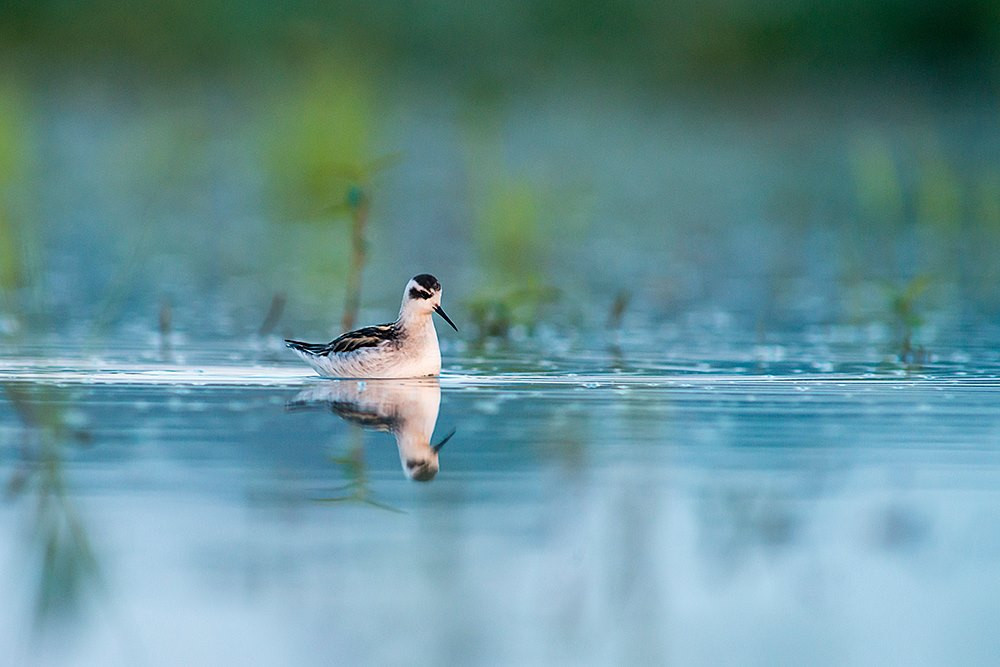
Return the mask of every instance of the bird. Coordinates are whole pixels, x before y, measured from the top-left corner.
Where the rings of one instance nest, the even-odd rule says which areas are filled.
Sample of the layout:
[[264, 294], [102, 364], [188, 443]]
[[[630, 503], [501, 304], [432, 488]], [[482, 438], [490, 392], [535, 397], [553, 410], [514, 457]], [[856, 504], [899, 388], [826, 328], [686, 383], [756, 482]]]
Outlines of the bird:
[[435, 312], [457, 331], [457, 327], [441, 306], [442, 284], [431, 274], [420, 274], [409, 280], [405, 287], [398, 318], [391, 323], [365, 327], [345, 333], [328, 343], [309, 343], [285, 338], [285, 345], [294, 351], [321, 376], [332, 378], [407, 378], [439, 375], [441, 368], [441, 358], [438, 340], [432, 317]]
[[454, 429], [446, 436], [434, 444], [431, 439], [438, 417], [441, 395], [440, 383], [436, 378], [402, 382], [368, 382], [359, 379], [317, 383], [300, 391], [285, 407], [290, 411], [320, 408], [327, 408], [345, 420], [370, 430], [390, 433], [395, 437], [403, 472], [407, 478], [417, 481], [431, 481], [440, 470], [439, 451], [455, 433]]

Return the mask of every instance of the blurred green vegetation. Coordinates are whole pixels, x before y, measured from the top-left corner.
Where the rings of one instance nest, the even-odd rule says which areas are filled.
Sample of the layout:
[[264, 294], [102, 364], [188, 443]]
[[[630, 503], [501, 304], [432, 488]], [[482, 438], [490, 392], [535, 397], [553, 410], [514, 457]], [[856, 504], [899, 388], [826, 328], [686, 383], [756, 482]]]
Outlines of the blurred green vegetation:
[[939, 67], [986, 61], [995, 73], [1000, 10], [993, 0], [897, 0], [826, 2], [803, 0], [761, 3], [750, 0], [683, 0], [671, 4], [649, 0], [537, 0], [533, 2], [468, 3], [457, 0], [383, 2], [292, 0], [280, 3], [252, 0], [236, 3], [219, 0], [164, 0], [153, 4], [116, 0], [6, 0], [0, 7], [0, 54], [66, 63], [118, 60], [142, 69], [178, 70], [228, 67], [278, 59], [296, 61], [303, 41], [316, 40], [345, 45], [361, 57], [418, 67], [443, 67], [458, 75], [499, 74], [521, 76], [567, 62], [613, 67], [657, 78], [718, 75], [742, 76], [766, 71], [851, 66], [868, 70], [874, 58], [890, 64]]
[[25, 286], [27, 282], [27, 268], [24, 262], [23, 229], [16, 221], [18, 217], [18, 191], [25, 186], [26, 166], [30, 159], [30, 149], [27, 142], [29, 119], [29, 113], [23, 100], [22, 89], [10, 81], [0, 79], [0, 289], [6, 291]]
[[476, 214], [475, 227], [477, 246], [484, 283], [468, 305], [470, 313], [481, 337], [504, 337], [514, 325], [530, 326], [537, 322], [540, 307], [556, 298], [557, 294], [545, 277], [545, 253], [550, 241], [542, 222], [543, 210], [542, 194], [538, 185], [527, 179], [496, 174], [485, 182]]
[[[289, 85], [282, 85], [266, 121], [269, 126], [261, 134], [269, 139], [269, 174], [280, 209], [279, 217], [284, 220], [317, 223], [315, 238], [294, 252], [306, 277], [304, 283], [315, 294], [326, 294], [332, 285], [347, 282], [341, 329], [349, 329], [354, 326], [361, 299], [362, 274], [368, 255], [367, 227], [376, 177], [398, 159], [395, 154], [375, 154], [377, 122], [380, 117], [372, 80], [347, 57], [327, 54], [309, 67]], [[349, 226], [335, 224], [345, 219]]]
[[934, 286], [955, 285], [974, 291], [973, 302], [1000, 304], [996, 256], [1000, 249], [1000, 224], [996, 221], [1000, 207], [1000, 189], [997, 185], [996, 164], [988, 159], [970, 161], [947, 146], [935, 132], [924, 130], [895, 136], [871, 131], [855, 137], [847, 152], [855, 186], [857, 209], [850, 232], [840, 235], [845, 247], [845, 278], [849, 287], [863, 285], [869, 281], [892, 282], [886, 315], [902, 332], [903, 350], [911, 348], [911, 338], [923, 319], [917, 313], [918, 303], [934, 308]]
[[34, 181], [37, 175], [38, 160], [32, 108], [27, 96], [25, 85], [13, 76], [0, 76], [0, 315], [15, 316], [20, 320], [28, 312], [33, 312], [31, 301], [37, 297], [37, 283], [35, 279], [39, 252]]
[[[0, 77], [0, 315], [8, 318], [10, 325], [0, 328], [0, 333], [11, 335], [23, 333], [26, 324], [37, 325], [60, 317], [54, 310], [53, 289], [48, 243], [54, 226], [42, 215], [45, 172], [41, 156], [42, 131], [37, 128], [41, 114], [36, 90], [27, 75]], [[160, 191], [168, 184], [165, 175], [187, 174], [190, 180], [182, 185], [189, 186], [197, 177], [178, 165], [198, 164], [190, 154], [199, 144], [185, 133], [177, 131], [178, 117], [160, 112], [151, 122], [152, 127], [128, 128], [121, 146], [110, 147], [121, 164], [114, 177], [122, 192], [131, 195], [138, 191], [137, 184], [144, 185], [146, 191]], [[124, 308], [135, 278], [148, 267], [151, 222], [146, 216], [139, 216], [114, 231], [121, 241], [123, 257], [95, 264], [106, 279], [99, 296], [89, 305], [87, 314], [91, 328], [91, 342], [107, 329]]]
[[348, 211], [356, 205], [349, 200], [352, 189], [365, 187], [379, 167], [374, 152], [375, 123], [378, 118], [372, 82], [341, 59], [317, 56], [317, 62], [291, 81], [279, 86], [272, 103], [272, 110], [267, 120], [271, 131], [261, 133], [269, 143], [272, 174], [288, 218], [325, 222], [331, 217]]
[[467, 171], [473, 196], [473, 227], [481, 284], [466, 304], [480, 339], [506, 337], [515, 325], [530, 328], [538, 322], [541, 309], [559, 296], [548, 277], [546, 269], [551, 247], [556, 237], [555, 221], [564, 221], [566, 217], [555, 204], [549, 187], [543, 177], [526, 169], [518, 171], [509, 167], [503, 157], [501, 134], [495, 119], [469, 124], [466, 131]]
[[922, 275], [914, 278], [902, 287], [889, 289], [891, 308], [893, 316], [898, 359], [902, 363], [910, 365], [917, 365], [922, 364], [926, 357], [926, 353], [922, 346], [915, 343], [914, 336], [924, 322], [924, 317], [919, 310], [920, 302], [931, 285], [931, 280], [928, 276]]
[[[446, 202], [470, 217], [448, 228], [457, 255], [471, 242], [476, 278], [462, 292], [480, 339], [531, 327], [577, 297], [591, 308], [602, 298], [616, 327], [628, 303], [643, 308], [642, 289], [620, 294], [582, 258], [560, 265], [576, 239], [603, 244], [619, 232], [624, 253], [664, 253], [647, 272], [684, 284], [680, 259], [707, 272], [734, 264], [724, 245], [737, 225], [757, 225], [752, 195], [737, 214], [711, 205], [717, 189], [722, 200], [730, 183], [692, 199], [670, 143], [698, 142], [689, 170], [716, 179], [699, 154], [727, 119], [671, 121], [674, 106], [605, 157], [609, 145], [586, 137], [662, 111], [663, 96], [651, 105], [647, 94], [684, 80], [725, 87], [721, 105], [762, 135], [769, 131], [752, 115], [782, 105], [759, 80], [785, 76], [823, 92], [865, 92], [865, 82], [959, 77], [977, 89], [991, 82], [1000, 64], [1000, 9], [992, 2], [844, 2], [717, 0], [666, 4], [646, 0], [472, 4], [446, 0], [427, 3], [293, 0], [287, 3], [170, 0], [148, 7], [133, 2], [17, 0], [0, 3], [0, 65], [24, 77], [0, 76], [0, 285], [6, 313], [25, 311], [12, 305], [56, 270], [38, 261], [47, 236], [70, 235], [79, 219], [88, 219], [103, 261], [69, 269], [89, 284], [73, 296], [102, 331], [127, 307], [147, 262], [158, 292], [146, 307], [150, 323], [167, 312], [155, 305], [170, 301], [181, 331], [206, 308], [199, 300], [244, 301], [244, 330], [277, 331], [286, 299], [291, 313], [342, 311], [341, 328], [353, 326], [361, 295], [373, 226], [392, 252], [411, 228], [409, 220], [379, 220], [382, 179], [403, 144], [431, 149], [408, 157], [407, 173], [390, 193], [394, 214], [418, 219], [435, 204], [400, 205], [399, 195], [430, 169], [451, 180], [451, 149], [414, 136], [431, 129], [447, 144], [455, 117], [459, 119], [466, 191], [443, 191], [464, 202]], [[847, 285], [844, 308], [854, 320], [871, 316], [871, 303], [886, 322], [894, 318], [892, 304], [873, 286], [931, 280], [920, 308], [933, 308], [946, 292], [934, 286], [961, 283], [974, 300], [1000, 308], [1000, 171], [996, 159], [959, 156], [954, 126], [891, 128], [877, 122], [836, 147], [814, 144], [846, 158], [835, 197], [855, 195], [846, 214], [817, 193], [817, 178], [796, 175], [796, 211], [769, 222], [788, 248], [808, 242], [805, 219], [835, 219], [838, 246], [828, 259]], [[78, 142], [71, 157], [50, 149], [69, 171], [104, 170], [95, 182], [111, 215], [84, 197], [40, 222], [32, 130], [39, 116], [47, 123], [47, 147], [66, 137]], [[548, 118], [531, 128], [533, 105], [565, 114], [551, 99], [562, 95], [556, 81], [595, 106], [587, 118], [566, 118], [576, 145], [558, 156], [533, 154], [526, 141], [543, 143], [563, 131], [563, 118]], [[561, 160], [593, 161], [575, 173], [601, 186], [602, 231], [575, 227], [573, 220], [589, 203], [560, 178]], [[768, 271], [790, 277], [808, 271], [792, 251]], [[515, 131], [503, 127], [505, 95], [514, 102]], [[40, 111], [27, 100], [48, 94], [55, 103]], [[64, 117], [51, 110], [68, 99], [79, 106]], [[425, 103], [438, 115], [409, 124]], [[996, 101], [979, 94], [972, 102], [980, 110]], [[659, 159], [645, 152], [646, 144], [663, 144]], [[672, 242], [646, 243], [658, 230]], [[59, 136], [58, 122], [78, 126]], [[596, 282], [609, 290], [593, 300]], [[604, 95], [615, 113], [601, 111]]]
[[38, 560], [35, 606], [35, 629], [40, 632], [60, 627], [58, 622], [71, 619], [80, 612], [89, 597], [101, 588], [100, 571], [87, 529], [77, 510], [66, 479], [64, 460], [68, 447], [90, 444], [91, 433], [77, 425], [78, 418], [72, 414], [72, 404], [66, 392], [51, 386], [8, 383], [3, 386], [5, 396], [21, 423], [21, 464], [7, 483], [8, 497], [30, 496], [32, 510], [29, 522], [32, 528], [31, 557]]

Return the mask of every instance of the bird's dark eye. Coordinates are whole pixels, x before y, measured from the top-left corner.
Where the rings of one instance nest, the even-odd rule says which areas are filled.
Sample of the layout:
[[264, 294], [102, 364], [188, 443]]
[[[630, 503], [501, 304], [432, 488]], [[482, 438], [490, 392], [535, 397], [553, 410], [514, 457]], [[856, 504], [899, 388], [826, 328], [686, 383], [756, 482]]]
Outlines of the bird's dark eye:
[[425, 462], [420, 460], [407, 460], [406, 465], [408, 469], [412, 469], [416, 467], [421, 466], [425, 464]]
[[409, 294], [410, 298], [415, 299], [428, 299], [432, 297], [432, 293], [428, 291], [414, 287], [410, 289]]

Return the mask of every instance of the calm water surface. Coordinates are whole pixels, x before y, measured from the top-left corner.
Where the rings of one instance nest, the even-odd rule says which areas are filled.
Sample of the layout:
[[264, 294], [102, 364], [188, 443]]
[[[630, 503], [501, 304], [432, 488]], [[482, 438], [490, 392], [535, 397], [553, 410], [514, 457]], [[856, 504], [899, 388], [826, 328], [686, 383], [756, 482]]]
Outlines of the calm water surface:
[[80, 350], [53, 361], [42, 347], [13, 350], [0, 358], [0, 475], [6, 490], [0, 510], [0, 662], [7, 664], [568, 664], [991, 664], [1000, 649], [1000, 365], [990, 346], [938, 347], [919, 368], [886, 363], [883, 349], [852, 338], [798, 336], [775, 342], [694, 342], [668, 349], [566, 348], [542, 361], [527, 347], [445, 350], [449, 372], [439, 381], [324, 382], [268, 344], [240, 358], [204, 348], [157, 359], [133, 350], [99, 356]]
[[[326, 70], [271, 82], [221, 76], [164, 87], [113, 66], [108, 73], [7, 82], [13, 103], [3, 213], [24, 238], [0, 235], [8, 265], [0, 337], [0, 665], [87, 665], [626, 664], [995, 665], [1000, 651], [1000, 294], [996, 106], [973, 76], [968, 88], [816, 80], [811, 90], [639, 91], [579, 76], [505, 89], [382, 72], [368, 80]], [[325, 170], [328, 141], [311, 142], [310, 117], [356, 117], [367, 122], [331, 124], [372, 138], [356, 157], [373, 174], [363, 196], [372, 203], [361, 324], [390, 320], [409, 276], [432, 271], [446, 287], [445, 306], [463, 331], [442, 333], [447, 374], [438, 382], [323, 382], [281, 347], [279, 333], [312, 341], [335, 333], [348, 267], [349, 229], [326, 208], [358, 194], [352, 181], [303, 203], [296, 181]], [[491, 331], [490, 310], [515, 325], [509, 343], [474, 344], [474, 331]], [[326, 98], [349, 83], [344, 109]]]

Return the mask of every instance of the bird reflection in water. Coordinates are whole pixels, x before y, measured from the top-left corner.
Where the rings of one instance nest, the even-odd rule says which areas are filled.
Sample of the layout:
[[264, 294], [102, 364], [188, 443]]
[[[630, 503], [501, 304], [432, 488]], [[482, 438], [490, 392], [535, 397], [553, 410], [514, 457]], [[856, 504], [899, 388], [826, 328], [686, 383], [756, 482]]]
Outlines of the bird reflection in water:
[[418, 481], [431, 481], [439, 471], [439, 451], [454, 434], [454, 430], [434, 445], [431, 440], [438, 416], [441, 393], [437, 378], [415, 380], [342, 380], [321, 382], [302, 390], [286, 406], [291, 410], [327, 408], [342, 418], [365, 429], [392, 433], [396, 441], [403, 470], [408, 478]]

